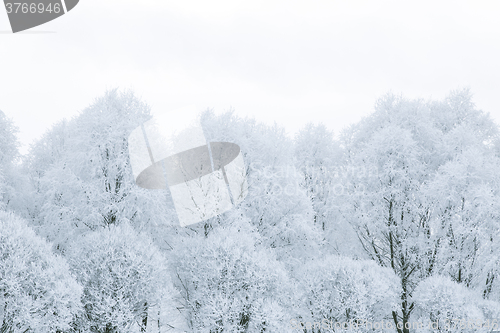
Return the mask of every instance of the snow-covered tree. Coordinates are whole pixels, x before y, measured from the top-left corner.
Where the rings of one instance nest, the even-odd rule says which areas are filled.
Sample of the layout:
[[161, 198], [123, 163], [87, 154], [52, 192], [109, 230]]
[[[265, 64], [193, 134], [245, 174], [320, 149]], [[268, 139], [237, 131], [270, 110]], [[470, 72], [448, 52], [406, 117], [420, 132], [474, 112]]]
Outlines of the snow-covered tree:
[[[390, 316], [391, 311], [397, 309], [399, 290], [398, 279], [391, 269], [378, 266], [376, 262], [367, 260], [354, 260], [346, 257], [329, 255], [325, 257], [318, 258], [302, 267], [299, 284], [300, 296], [303, 310], [300, 322], [320, 323], [324, 331], [340, 329], [341, 323], [357, 323], [361, 331], [368, 331], [367, 327], [376, 322], [380, 323], [392, 320]], [[305, 327], [304, 332], [320, 332], [313, 327], [310, 331]]]
[[418, 322], [422, 324], [422, 331], [427, 332], [448, 332], [452, 331], [469, 332], [488, 332], [498, 329], [498, 317], [500, 314], [500, 303], [483, 299], [479, 294], [467, 288], [464, 284], [460, 284], [453, 281], [448, 277], [436, 275], [428, 278], [419, 283], [413, 294], [412, 299], [415, 304], [415, 311], [412, 317], [412, 322]]
[[[343, 141], [350, 166], [362, 165], [369, 169], [375, 167], [378, 171], [362, 178], [352, 177], [353, 189], [344, 207], [344, 218], [356, 228], [367, 254], [382, 266], [391, 268], [399, 278], [402, 290], [399, 311], [393, 313], [394, 321], [408, 322], [415, 305], [411, 300], [412, 292], [421, 280], [444, 270], [458, 281], [457, 272], [472, 274], [472, 270], [466, 267], [473, 264], [481, 247], [477, 235], [482, 232], [484, 241], [498, 232], [498, 227], [492, 227], [498, 214], [494, 204], [498, 187], [495, 177], [486, 176], [494, 174], [495, 162], [481, 163], [489, 158], [488, 147], [495, 137], [495, 126], [488, 117], [474, 107], [467, 90], [453, 92], [442, 102], [424, 102], [420, 100], [409, 100], [389, 94], [378, 101], [374, 113], [344, 133]], [[470, 281], [474, 277], [461, 275], [460, 282]], [[485, 226], [485, 222], [490, 224], [489, 228], [479, 227], [478, 223]], [[477, 150], [473, 155], [469, 150], [473, 147]], [[469, 163], [478, 164], [473, 169]], [[403, 327], [402, 332], [410, 331]], [[446, 111], [437, 115], [437, 111]]]
[[135, 183], [130, 165], [128, 146], [128, 137], [131, 131], [150, 118], [149, 107], [129, 92], [119, 93], [116, 89], [108, 92], [70, 121], [64, 121], [56, 125], [37, 143], [33, 145], [25, 162], [31, 178], [34, 194], [31, 200], [32, 206], [29, 214], [42, 234], [52, 241], [61, 252], [78, 234], [124, 221], [128, 221], [138, 229], [147, 229], [159, 225], [164, 228], [156, 228], [152, 236], [168, 238], [168, 227], [172, 225], [172, 203], [167, 200], [165, 191], [151, 191], [140, 188]]
[[327, 223], [330, 219], [328, 205], [333, 196], [333, 191], [334, 183], [333, 179], [336, 166], [341, 164], [342, 160], [342, 152], [337, 142], [334, 141], [332, 132], [328, 131], [324, 125], [315, 126], [312, 124], [308, 124], [295, 136], [295, 153], [297, 169], [303, 174], [303, 186], [307, 189], [308, 196], [312, 203], [314, 211], [314, 220], [324, 231]]
[[349, 173], [365, 171], [346, 167], [343, 150], [338, 141], [334, 139], [333, 134], [323, 125], [314, 125], [310, 123], [303, 128], [296, 136], [294, 140], [295, 150], [295, 165], [302, 179], [300, 185], [305, 189], [314, 210], [314, 222], [321, 230], [326, 241], [324, 251], [353, 257], [365, 257], [357, 237], [352, 227], [341, 218], [341, 209], [350, 188], [348, 179]]
[[178, 249], [176, 267], [177, 275], [186, 306], [190, 311], [190, 325], [193, 332], [287, 332], [287, 324], [291, 317], [290, 309], [293, 303], [286, 271], [281, 263], [276, 260], [270, 250], [258, 246], [261, 237], [247, 219], [241, 218], [232, 224], [216, 228], [205, 238], [189, 239]]
[[19, 207], [19, 202], [23, 200], [21, 189], [23, 185], [23, 180], [17, 168], [17, 163], [19, 159], [19, 143], [17, 137], [18, 130], [12, 121], [0, 109], [0, 209], [8, 209], [15, 210]]
[[500, 156], [497, 152], [498, 129], [488, 115], [474, 108], [469, 90], [454, 91], [443, 103], [432, 103], [437, 126], [443, 134], [440, 144], [441, 155], [445, 158], [427, 189], [429, 201], [433, 203], [434, 211], [432, 222], [433, 226], [432, 230], [436, 239], [434, 253], [437, 262], [434, 268], [437, 273], [448, 275], [452, 280], [480, 290], [486, 299], [492, 292], [499, 296], [499, 289], [495, 281], [499, 274], [500, 265], [496, 254], [500, 248], [499, 222], [500, 218]]
[[393, 311], [394, 326], [400, 321], [407, 323], [413, 307], [409, 300], [412, 290], [418, 281], [422, 268], [426, 265], [428, 249], [428, 227], [429, 209], [426, 205], [420, 189], [431, 173], [424, 159], [424, 146], [413, 136], [413, 129], [400, 120], [413, 112], [426, 116], [426, 107], [418, 102], [412, 102], [389, 96], [380, 101], [372, 118], [360, 124], [361, 128], [354, 135], [353, 146], [349, 147], [352, 158], [351, 165], [364, 165], [368, 169], [373, 169], [372, 164], [376, 166], [378, 172], [361, 179], [352, 178], [355, 188], [350, 198], [352, 203], [344, 214], [356, 228], [365, 249], [372, 259], [382, 266], [391, 268], [400, 278], [401, 290], [401, 300], [400, 313]]
[[[262, 236], [262, 241], [265, 247], [275, 249], [279, 259], [289, 264], [298, 259], [303, 262], [306, 258], [314, 256], [322, 240], [318, 228], [314, 224], [314, 211], [304, 188], [300, 186], [302, 179], [300, 174], [294, 166], [294, 153], [293, 142], [285, 134], [284, 129], [277, 126], [268, 126], [258, 123], [253, 119], [242, 119], [230, 112], [216, 116], [212, 111], [206, 111], [201, 118], [203, 127], [208, 141], [226, 141], [238, 144], [242, 152], [247, 169], [247, 179], [249, 186], [249, 191], [247, 196], [240, 206], [243, 214], [248, 218]], [[223, 223], [231, 223], [230, 220]]]
[[71, 274], [65, 259], [52, 253], [50, 244], [36, 235], [34, 231], [27, 226], [26, 222], [12, 213], [0, 212], [0, 331], [8, 333], [70, 331], [75, 316], [82, 310], [80, 299], [82, 288]]
[[146, 235], [138, 234], [126, 222], [119, 225], [111, 225], [105, 229], [87, 233], [73, 244], [68, 254], [71, 268], [83, 288], [82, 302], [84, 307], [84, 313], [78, 320], [80, 329], [94, 332], [105, 333], [123, 332], [137, 325], [144, 330], [147, 325], [148, 309], [158, 305], [163, 295], [173, 292], [166, 266], [165, 258], [152, 242]]
[[500, 169], [500, 159], [477, 146], [461, 153], [452, 160], [440, 167], [439, 172], [429, 187], [429, 196], [435, 204], [435, 219], [433, 223], [433, 232], [436, 238], [436, 271], [441, 274], [447, 274], [455, 281], [469, 286], [482, 288], [485, 296], [491, 292], [491, 288], [498, 271], [498, 260], [494, 253], [499, 244], [500, 196], [500, 180], [498, 176]]
[[28, 176], [30, 188], [26, 196], [26, 205], [23, 214], [28, 218], [34, 221], [38, 220], [40, 215], [41, 209], [44, 203], [42, 193], [45, 190], [42, 187], [42, 180], [48, 170], [65, 156], [65, 152], [67, 149], [67, 143], [69, 136], [68, 120], [65, 119], [55, 124], [36, 141], [30, 145], [29, 153], [22, 158], [22, 170]]

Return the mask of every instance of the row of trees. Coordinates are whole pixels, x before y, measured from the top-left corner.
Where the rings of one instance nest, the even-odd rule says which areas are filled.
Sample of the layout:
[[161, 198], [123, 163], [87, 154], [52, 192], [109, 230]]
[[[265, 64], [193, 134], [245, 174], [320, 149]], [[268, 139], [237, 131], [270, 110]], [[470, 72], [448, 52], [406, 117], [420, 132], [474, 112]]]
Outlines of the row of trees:
[[[145, 190], [135, 185], [128, 155], [127, 139], [130, 132], [150, 117], [150, 108], [131, 93], [108, 92], [73, 119], [59, 122], [34, 144], [26, 156], [18, 155], [15, 126], [0, 112], [0, 225], [0, 332], [251, 332], [325, 332], [338, 329], [333, 323], [366, 322], [391, 322], [394, 332], [408, 333], [417, 321], [430, 331], [432, 323], [439, 322], [438, 330], [447, 331], [446, 320], [458, 319], [477, 323], [471, 330], [488, 331], [495, 318], [500, 318], [499, 234], [500, 219], [500, 145], [497, 126], [488, 115], [476, 109], [468, 89], [453, 91], [444, 101], [410, 100], [390, 94], [379, 99], [372, 114], [335, 137], [324, 126], [307, 125], [292, 141], [279, 126], [266, 126], [251, 119], [240, 119], [232, 111], [218, 116], [209, 110], [199, 115], [208, 141], [234, 142], [240, 146], [247, 168], [248, 196], [236, 209], [187, 228], [180, 228], [168, 190]], [[377, 328], [361, 326], [360, 331], [371, 331]]]

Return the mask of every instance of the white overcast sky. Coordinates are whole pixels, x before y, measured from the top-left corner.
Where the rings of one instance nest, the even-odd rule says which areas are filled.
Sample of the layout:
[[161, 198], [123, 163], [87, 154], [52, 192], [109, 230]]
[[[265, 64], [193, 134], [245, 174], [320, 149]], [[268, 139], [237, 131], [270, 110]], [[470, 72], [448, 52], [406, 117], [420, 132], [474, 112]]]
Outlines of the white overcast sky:
[[281, 1], [265, 0], [239, 1], [81, 0], [74, 9], [62, 17], [24, 33], [12, 34], [5, 9], [0, 8], [0, 109], [13, 119], [20, 130], [20, 139], [25, 153], [27, 145], [64, 117], [70, 118], [107, 90], [113, 88], [132, 89], [156, 110], [166, 112], [191, 104], [203, 109], [210, 107], [219, 113], [233, 107], [238, 115], [255, 117], [259, 121], [282, 124], [291, 135], [308, 122], [322, 122], [336, 132], [371, 112], [376, 99], [387, 92], [402, 93], [408, 97], [442, 98], [452, 89], [467, 86], [471, 88], [477, 106], [500, 121], [500, 0], [455, 1], [357, 1]]

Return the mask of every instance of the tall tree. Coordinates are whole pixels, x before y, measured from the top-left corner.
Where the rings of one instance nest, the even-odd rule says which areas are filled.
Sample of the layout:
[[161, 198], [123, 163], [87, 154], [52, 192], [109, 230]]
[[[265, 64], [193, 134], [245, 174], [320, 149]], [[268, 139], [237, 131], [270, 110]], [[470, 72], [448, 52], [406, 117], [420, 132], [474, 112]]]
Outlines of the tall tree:
[[348, 181], [349, 173], [365, 171], [346, 167], [344, 152], [339, 141], [335, 140], [332, 133], [323, 125], [314, 125], [310, 123], [303, 128], [296, 136], [294, 140], [295, 154], [295, 164], [301, 178], [300, 186], [305, 189], [314, 211], [314, 223], [322, 232], [325, 242], [324, 251], [353, 257], [365, 257], [354, 231], [350, 225], [342, 222], [340, 211], [345, 202], [345, 196], [350, 192], [350, 185]]
[[500, 170], [500, 156], [498, 152], [498, 128], [487, 115], [475, 109], [468, 90], [454, 92], [442, 104], [434, 103], [431, 107], [438, 118], [436, 124], [443, 132], [440, 155], [445, 157], [434, 178], [429, 184], [427, 190], [428, 196], [434, 207], [433, 222], [433, 230], [440, 245], [434, 249], [439, 263], [435, 267], [438, 273], [447, 275], [454, 281], [479, 290], [485, 299], [493, 292], [498, 292], [497, 282], [500, 265], [497, 254], [499, 249], [500, 185], [498, 177]]
[[[449, 210], [431, 195], [430, 184], [436, 181], [436, 175], [445, 171], [447, 161], [456, 160], [461, 151], [457, 149], [449, 149], [450, 136], [467, 135], [472, 134], [467, 128], [473, 128], [482, 148], [494, 139], [495, 127], [491, 120], [480, 111], [475, 109], [467, 90], [454, 91], [442, 102], [424, 102], [420, 100], [409, 100], [389, 94], [378, 101], [373, 114], [346, 132], [343, 139], [351, 166], [360, 165], [370, 169], [376, 167], [377, 173], [369, 173], [367, 177], [351, 177], [354, 188], [345, 205], [344, 218], [355, 226], [366, 253], [382, 266], [392, 268], [400, 280], [402, 291], [399, 311], [393, 311], [394, 322], [407, 323], [415, 306], [411, 299], [413, 291], [421, 280], [443, 269], [448, 260], [439, 260], [444, 244], [453, 244], [453, 235], [446, 231], [450, 223], [439, 224], [435, 221], [449, 221]], [[462, 219], [460, 233], [473, 228], [472, 221], [480, 217], [481, 211], [471, 205], [466, 213], [475, 217]], [[470, 245], [463, 246], [463, 238], [457, 243], [465, 262], [474, 256], [474, 236], [470, 236]], [[452, 190], [453, 186], [445, 185], [441, 193]], [[452, 212], [452, 220], [457, 221], [457, 215]], [[436, 110], [447, 110], [436, 115]], [[459, 200], [452, 204], [458, 208]], [[404, 328], [398, 331], [409, 332]], [[441, 185], [447, 183], [440, 180]]]
[[150, 235], [167, 239], [173, 222], [173, 217], [165, 191], [149, 191], [136, 186], [132, 173], [128, 151], [128, 135], [144, 121], [150, 118], [149, 107], [129, 92], [120, 92], [112, 90], [96, 100], [72, 120], [59, 123], [32, 147], [26, 163], [32, 182], [32, 186], [35, 193], [31, 201], [33, 205], [29, 214], [41, 232], [52, 241], [62, 251], [73, 238], [83, 233], [127, 221], [139, 229], [150, 229], [158, 225], [164, 228], [156, 228]]
[[333, 133], [327, 130], [324, 125], [315, 126], [310, 123], [303, 128], [296, 136], [294, 141], [295, 145], [295, 155], [297, 168], [303, 175], [303, 186], [307, 189], [308, 196], [312, 203], [314, 211], [314, 221], [324, 230], [329, 219], [328, 214], [328, 202], [333, 193], [334, 184], [333, 179], [335, 167], [342, 162], [342, 152], [337, 142], [334, 142]]
[[319, 230], [313, 221], [314, 211], [304, 188], [300, 186], [301, 177], [294, 166], [294, 159], [293, 142], [285, 134], [284, 129], [277, 126], [268, 126], [258, 123], [253, 119], [242, 119], [230, 112], [216, 116], [213, 112], [207, 110], [201, 118], [208, 141], [226, 141], [235, 143], [240, 146], [247, 169], [246, 175], [249, 187], [248, 195], [240, 205], [241, 211], [257, 229], [262, 238], [262, 242], [265, 247], [274, 249], [279, 259], [288, 264], [295, 264], [317, 254], [318, 247], [322, 242]]

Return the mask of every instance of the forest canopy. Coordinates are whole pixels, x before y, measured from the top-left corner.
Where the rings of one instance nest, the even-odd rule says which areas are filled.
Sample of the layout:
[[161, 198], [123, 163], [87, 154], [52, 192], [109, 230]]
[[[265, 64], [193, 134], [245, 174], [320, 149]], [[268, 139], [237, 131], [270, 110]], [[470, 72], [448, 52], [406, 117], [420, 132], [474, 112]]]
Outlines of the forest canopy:
[[335, 135], [323, 125], [308, 124], [292, 139], [278, 125], [268, 126], [249, 118], [241, 118], [231, 111], [216, 115], [210, 108], [198, 115], [208, 142], [232, 142], [241, 147], [249, 193], [239, 205], [221, 215], [181, 228], [169, 190], [146, 190], [135, 184], [130, 162], [127, 138], [133, 130], [152, 117], [149, 105], [128, 91], [109, 90], [72, 119], [63, 119], [32, 144], [28, 154], [20, 156], [16, 125], [0, 111], [0, 332], [86, 332], [103, 333], [136, 332], [292, 332], [316, 333], [351, 329], [360, 332], [380, 331], [372, 325], [352, 325], [356, 323], [382, 323], [386, 331], [399, 333], [440, 331], [485, 332], [498, 329], [500, 314], [500, 129], [487, 113], [476, 108], [470, 89], [457, 89], [442, 100], [410, 99], [390, 93], [378, 98], [371, 114]]

